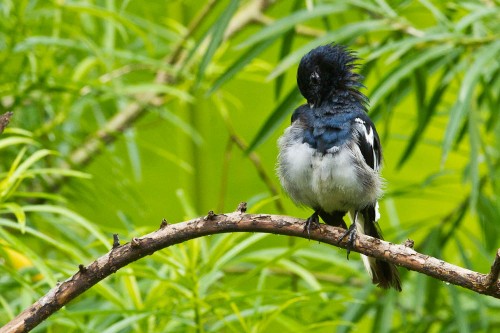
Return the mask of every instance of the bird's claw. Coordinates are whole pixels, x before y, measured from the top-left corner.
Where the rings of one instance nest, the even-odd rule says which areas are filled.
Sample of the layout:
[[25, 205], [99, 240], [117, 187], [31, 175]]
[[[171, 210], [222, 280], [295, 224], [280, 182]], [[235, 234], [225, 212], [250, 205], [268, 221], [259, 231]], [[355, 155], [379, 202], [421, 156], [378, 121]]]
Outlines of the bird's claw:
[[311, 225], [313, 229], [314, 229], [318, 228], [320, 223], [319, 222], [319, 217], [317, 213], [315, 211], [306, 221], [305, 225], [304, 226], [304, 232], [307, 232], [309, 240], [310, 238], [310, 233]]
[[352, 248], [353, 250], [357, 232], [355, 223], [352, 223], [349, 228], [343, 235], [339, 238], [338, 243], [342, 242], [343, 239], [348, 236], [347, 247], [346, 245], [347, 255], [347, 259], [349, 259], [349, 255]]

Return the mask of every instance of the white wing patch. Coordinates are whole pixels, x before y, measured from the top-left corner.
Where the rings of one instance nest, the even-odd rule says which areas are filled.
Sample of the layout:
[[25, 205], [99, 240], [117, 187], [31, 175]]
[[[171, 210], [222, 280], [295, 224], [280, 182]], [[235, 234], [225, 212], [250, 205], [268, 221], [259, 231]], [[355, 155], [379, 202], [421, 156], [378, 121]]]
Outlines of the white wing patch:
[[374, 168], [377, 172], [378, 171], [380, 167], [380, 160], [379, 162], [377, 153], [374, 148], [374, 131], [372, 127], [366, 125], [366, 122], [359, 118], [355, 118], [355, 122], [359, 124], [361, 124], [361, 126], [357, 126], [364, 137], [364, 140], [371, 146], [372, 150], [374, 164]]

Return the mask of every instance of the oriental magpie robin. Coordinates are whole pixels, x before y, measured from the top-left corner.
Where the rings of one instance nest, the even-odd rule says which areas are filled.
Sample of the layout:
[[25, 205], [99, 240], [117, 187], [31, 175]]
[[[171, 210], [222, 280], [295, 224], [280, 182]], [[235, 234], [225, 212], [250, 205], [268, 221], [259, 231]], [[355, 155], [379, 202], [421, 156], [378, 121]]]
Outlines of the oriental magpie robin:
[[[315, 211], [306, 221], [305, 232], [319, 224], [319, 216], [327, 224], [348, 229], [342, 217], [348, 212], [353, 223], [339, 241], [348, 236], [350, 247], [354, 244], [356, 232], [382, 239], [377, 221], [379, 217], [377, 200], [382, 196], [383, 181], [380, 175], [382, 152], [379, 137], [374, 125], [367, 114], [368, 99], [359, 90], [362, 77], [354, 71], [358, 59], [353, 52], [338, 44], [331, 44], [315, 48], [303, 57], [298, 67], [297, 82], [300, 91], [308, 103], [297, 108], [292, 115], [291, 124], [279, 140], [278, 173], [282, 186], [296, 204], [311, 207]], [[392, 287], [401, 292], [401, 284], [397, 268], [392, 264], [362, 255], [363, 263], [370, 274], [374, 283], [383, 288]]]

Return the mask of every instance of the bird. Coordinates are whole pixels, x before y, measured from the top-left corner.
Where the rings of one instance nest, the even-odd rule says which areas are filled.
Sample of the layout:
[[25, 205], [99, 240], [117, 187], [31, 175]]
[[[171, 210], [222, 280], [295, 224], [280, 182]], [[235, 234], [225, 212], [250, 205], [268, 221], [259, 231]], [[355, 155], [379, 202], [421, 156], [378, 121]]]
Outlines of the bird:
[[[310, 233], [310, 228], [318, 228], [320, 217], [326, 224], [347, 229], [339, 241], [348, 238], [347, 259], [358, 233], [382, 239], [381, 231], [377, 221], [379, 220], [378, 201], [383, 195], [384, 181], [380, 173], [382, 161], [382, 149], [380, 140], [374, 124], [368, 115], [369, 100], [361, 91], [363, 77], [355, 71], [359, 67], [357, 54], [341, 44], [331, 43], [314, 48], [302, 57], [297, 70], [297, 83], [299, 90], [307, 102], [294, 110], [291, 119], [291, 124], [277, 141], [279, 149], [277, 171], [281, 186], [296, 205], [311, 207], [315, 212], [306, 220], [304, 232]], [[363, 264], [371, 277], [373, 283], [384, 289], [392, 288], [402, 291], [398, 270], [394, 264], [362, 255]], [[352, 223], [348, 229], [343, 217], [349, 212]]]

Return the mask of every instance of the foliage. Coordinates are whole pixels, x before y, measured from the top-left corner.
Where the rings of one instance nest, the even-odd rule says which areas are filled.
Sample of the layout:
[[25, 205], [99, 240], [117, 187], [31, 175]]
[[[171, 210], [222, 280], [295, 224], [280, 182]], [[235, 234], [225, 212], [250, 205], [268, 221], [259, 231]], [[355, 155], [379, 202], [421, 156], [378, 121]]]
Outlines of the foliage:
[[[387, 239], [396, 243], [412, 237], [418, 250], [474, 270], [488, 272], [500, 235], [499, 135], [500, 49], [500, 6], [496, 0], [464, 1], [309, 0], [303, 1], [226, 0], [149, 2], [104, 0], [61, 1], [5, 0], [0, 5], [0, 112], [15, 111], [11, 125], [0, 137], [0, 323], [6, 322], [48, 291], [59, 280], [63, 280], [109, 249], [115, 232], [125, 241], [156, 228], [164, 216], [171, 222], [205, 214], [208, 210], [232, 211], [240, 201], [248, 201], [251, 212], [282, 213], [306, 217], [310, 212], [297, 208], [279, 192], [274, 170], [277, 138], [289, 121], [289, 115], [302, 100], [294, 81], [296, 66], [302, 55], [314, 46], [335, 41], [357, 50], [373, 117], [383, 141], [387, 190], [383, 201], [381, 226]], [[327, 246], [275, 236], [232, 234], [200, 239], [169, 248], [118, 272], [43, 323], [37, 331], [64, 332], [203, 332], [334, 331], [488, 332], [499, 328], [500, 302], [403, 270], [403, 293], [385, 292], [372, 287], [356, 255], [347, 262], [344, 252]]]

